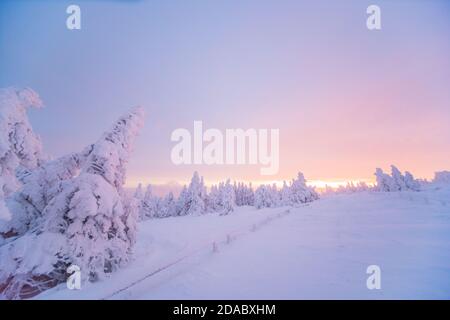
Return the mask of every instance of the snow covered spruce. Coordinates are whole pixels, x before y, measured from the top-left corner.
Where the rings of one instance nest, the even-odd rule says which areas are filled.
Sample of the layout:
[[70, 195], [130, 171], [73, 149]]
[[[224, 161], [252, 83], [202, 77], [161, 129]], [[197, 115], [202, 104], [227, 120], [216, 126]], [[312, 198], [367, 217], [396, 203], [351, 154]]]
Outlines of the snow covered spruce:
[[[137, 107], [122, 117], [96, 142], [78, 154], [71, 154], [55, 160], [39, 162], [29, 155], [36, 155], [40, 147], [19, 147], [15, 141], [2, 141], [2, 153], [10, 158], [8, 166], [2, 166], [2, 179], [9, 178], [10, 172], [23, 172], [15, 178], [23, 185], [14, 192], [10, 190], [6, 202], [11, 218], [1, 224], [2, 235], [4, 244], [0, 246], [0, 294], [9, 299], [30, 297], [65, 280], [67, 276], [66, 269], [72, 264], [78, 265], [91, 282], [101, 278], [127, 263], [136, 237], [137, 205], [125, 193], [123, 189], [127, 162], [133, 141], [142, 125], [143, 111]], [[18, 115], [9, 117], [25, 124], [18, 126], [28, 128], [27, 135], [34, 137], [23, 110], [32, 101], [40, 101], [33, 91], [8, 89], [8, 99], [2, 99], [2, 128], [5, 127], [3, 110], [6, 104], [13, 104]], [[20, 134], [20, 139], [37, 143], [38, 139], [27, 139], [26, 134]], [[28, 100], [23, 98], [23, 92], [28, 93]], [[23, 163], [17, 160], [27, 159]]]

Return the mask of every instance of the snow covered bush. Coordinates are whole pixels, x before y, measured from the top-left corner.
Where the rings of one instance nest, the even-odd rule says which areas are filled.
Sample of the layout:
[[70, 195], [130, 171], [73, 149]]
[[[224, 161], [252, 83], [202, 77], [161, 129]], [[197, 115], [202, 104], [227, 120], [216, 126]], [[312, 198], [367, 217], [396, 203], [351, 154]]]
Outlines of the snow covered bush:
[[321, 192], [321, 193], [325, 195], [338, 194], [348, 194], [360, 192], [368, 191], [372, 189], [368, 184], [363, 181], [360, 181], [355, 183], [351, 181], [349, 182], [348, 182], [344, 185], [340, 185], [336, 188], [333, 188], [327, 185], [325, 186], [325, 190]]
[[28, 88], [23, 89], [11, 88], [0, 89], [0, 218], [6, 218], [10, 215], [4, 199], [20, 187], [20, 183], [15, 174], [36, 168], [41, 163], [43, 158], [41, 141], [39, 137], [34, 133], [30, 124], [26, 113], [28, 108], [41, 108], [43, 104], [36, 92]]
[[379, 168], [377, 168], [375, 173], [376, 179], [376, 188], [378, 191], [389, 192], [404, 191], [408, 190], [415, 191], [420, 191], [420, 182], [414, 178], [412, 174], [408, 172], [405, 172], [405, 175], [402, 175], [399, 169], [393, 165], [391, 165], [391, 175], [386, 174]]
[[438, 184], [450, 184], [450, 171], [442, 171], [438, 172], [435, 172], [435, 174], [434, 178], [432, 182]]
[[103, 278], [107, 274], [124, 265], [129, 259], [132, 247], [135, 241], [136, 223], [136, 212], [134, 204], [128, 201], [123, 188], [125, 180], [126, 166], [133, 142], [142, 124], [143, 112], [141, 108], [136, 108], [119, 119], [112, 128], [103, 135], [96, 143], [91, 146], [89, 154], [75, 177], [61, 181], [55, 193], [43, 209], [41, 218], [35, 226], [16, 239], [0, 247], [0, 287], [7, 298], [23, 297], [25, 291], [39, 291], [47, 283], [55, 284], [64, 280], [66, 276], [66, 268], [72, 264], [79, 266], [86, 279], [92, 281]]

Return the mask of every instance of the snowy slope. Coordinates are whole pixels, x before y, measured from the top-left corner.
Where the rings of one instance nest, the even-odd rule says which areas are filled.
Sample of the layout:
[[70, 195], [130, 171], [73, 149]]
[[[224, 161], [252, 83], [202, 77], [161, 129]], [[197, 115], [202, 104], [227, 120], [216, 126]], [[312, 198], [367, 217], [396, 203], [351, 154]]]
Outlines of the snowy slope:
[[[312, 298], [339, 299], [394, 299], [425, 299], [429, 298], [450, 299], [450, 188], [437, 190], [432, 189], [422, 192], [360, 193], [329, 196], [300, 208], [282, 208], [257, 210], [251, 207], [238, 208], [233, 214], [224, 217], [215, 214], [148, 220], [140, 225], [134, 260], [129, 266], [113, 274], [109, 279], [93, 284], [87, 284], [79, 291], [72, 291], [61, 285], [36, 297], [40, 299], [264, 299], [308, 299]], [[366, 268], [373, 263], [381, 267], [381, 290], [368, 290], [366, 286]]]

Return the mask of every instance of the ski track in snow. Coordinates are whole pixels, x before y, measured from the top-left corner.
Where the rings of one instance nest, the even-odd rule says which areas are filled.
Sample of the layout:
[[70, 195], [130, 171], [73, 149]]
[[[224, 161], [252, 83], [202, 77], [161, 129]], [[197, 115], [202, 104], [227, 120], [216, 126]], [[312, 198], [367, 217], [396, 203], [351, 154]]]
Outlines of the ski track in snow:
[[[151, 220], [141, 223], [133, 262], [107, 279], [97, 283], [88, 283], [79, 291], [67, 290], [64, 284], [35, 297], [42, 299], [307, 299], [315, 298], [334, 299], [425, 299], [429, 298], [450, 299], [450, 190], [445, 189], [436, 191], [385, 193], [362, 193], [329, 196], [300, 208], [281, 208], [257, 210], [251, 207], [241, 207], [227, 217], [214, 214]], [[366, 286], [366, 268], [373, 263], [381, 267], [381, 290], [368, 290]], [[217, 253], [213, 249], [212, 242], [216, 242]]]

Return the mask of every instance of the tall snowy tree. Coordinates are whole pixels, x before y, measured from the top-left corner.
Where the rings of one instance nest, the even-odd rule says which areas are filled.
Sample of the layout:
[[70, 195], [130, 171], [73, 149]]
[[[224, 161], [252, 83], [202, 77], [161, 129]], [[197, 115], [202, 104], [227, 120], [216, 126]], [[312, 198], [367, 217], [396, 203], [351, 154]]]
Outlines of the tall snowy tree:
[[24, 290], [40, 290], [43, 283], [51, 281], [59, 282], [65, 279], [67, 267], [72, 264], [78, 265], [89, 280], [94, 281], [124, 265], [128, 261], [135, 238], [136, 226], [135, 209], [126, 201], [123, 186], [125, 181], [126, 165], [132, 148], [132, 144], [142, 124], [143, 112], [141, 108], [136, 108], [119, 119], [93, 146], [78, 175], [62, 182], [58, 193], [52, 198], [44, 209], [40, 223], [35, 227], [16, 239], [0, 247], [0, 282], [4, 296], [9, 298], [20, 297]]

